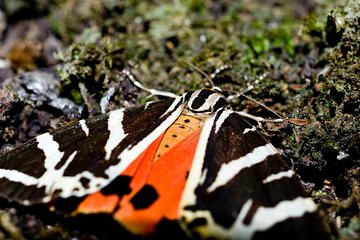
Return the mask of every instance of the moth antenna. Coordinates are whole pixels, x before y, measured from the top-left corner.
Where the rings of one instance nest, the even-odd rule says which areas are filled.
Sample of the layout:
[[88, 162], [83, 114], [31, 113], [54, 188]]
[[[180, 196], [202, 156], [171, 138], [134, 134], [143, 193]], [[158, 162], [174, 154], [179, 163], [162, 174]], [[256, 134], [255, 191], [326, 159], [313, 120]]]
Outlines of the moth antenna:
[[246, 95], [242, 93], [239, 95], [242, 96], [252, 101], [266, 109], [271, 112], [277, 116], [282, 119], [285, 119], [282, 116], [270, 108], [268, 107], [264, 104]]
[[[255, 116], [242, 111], [236, 112], [239, 114], [243, 116], [254, 120], [257, 121], [260, 126], [261, 126], [261, 122], [272, 122], [277, 123], [281, 122], [286, 121], [295, 125], [302, 126], [309, 124], [311, 122], [307, 119], [303, 119], [291, 118], [287, 117], [285, 118], [273, 110], [262, 103], [248, 96], [243, 93], [237, 93], [239, 94], [230, 95], [227, 99], [228, 101], [240, 96], [242, 96], [252, 101], [266, 109], [274, 114], [280, 118], [276, 119], [265, 119], [261, 117]], [[245, 92], [250, 91], [253, 87], [254, 86], [250, 86], [249, 88], [244, 91]]]
[[135, 86], [149, 93], [154, 96], [163, 96], [171, 98], [175, 98], [179, 96], [175, 94], [170, 92], [162, 91], [145, 87], [140, 82], [136, 80], [135, 76], [127, 69], [123, 69], [121, 73], [125, 75]]
[[211, 86], [211, 88], [215, 88], [215, 85], [212, 78], [202, 70], [190, 62], [189, 61], [185, 61], [186, 63], [187, 64], [195, 70], [197, 71], [207, 79]]
[[[241, 96], [243, 96], [248, 97], [244, 95], [246, 93], [252, 90], [253, 88], [254, 90], [254, 85], [258, 84], [261, 80], [265, 78], [265, 76], [269, 73], [265, 73], [263, 74], [259, 77], [259, 78], [255, 80], [253, 84], [248, 85], [246, 89], [239, 93], [233, 94], [234, 95], [229, 95], [227, 98], [228, 101], [232, 101], [230, 100], [237, 98]], [[252, 99], [251, 100], [255, 102], [256, 102], [256, 100]], [[261, 105], [258, 101], [257, 103]], [[277, 115], [279, 114], [274, 113]], [[265, 107], [266, 109], [266, 106]]]
[[262, 103], [242, 93], [239, 94], [239, 96], [242, 96], [252, 101], [266, 109], [274, 114], [280, 118], [274, 119], [265, 119], [261, 117], [255, 116], [245, 112], [239, 111], [240, 112], [236, 112], [240, 115], [254, 120], [257, 121], [258, 125], [261, 126], [261, 122], [270, 122], [277, 123], [282, 122], [288, 120], [280, 115]]
[[[255, 116], [241, 111], [237, 113], [243, 116], [254, 120], [257, 121], [260, 126], [261, 126], [260, 122], [274, 122], [276, 123], [285, 121], [288, 119], [283, 117], [279, 114], [264, 104], [258, 101], [253, 98], [248, 96], [245, 94], [255, 88], [253, 84], [251, 84], [243, 91], [242, 92], [231, 95], [230, 94], [227, 98], [226, 97], [227, 101], [230, 101], [241, 96], [246, 98], [259, 105], [276, 115], [276, 116], [280, 118], [276, 119], [265, 119], [261, 117]], [[255, 84], [259, 83], [259, 80], [256, 80]], [[263, 77], [265, 76], [261, 76], [261, 80]]]
[[229, 69], [231, 69], [231, 66], [229, 65], [223, 65], [221, 66], [215, 70], [211, 75], [210, 73], [210, 78], [213, 79], [214, 79], [221, 73]]
[[213, 89], [218, 89], [221, 93], [221, 89], [215, 86], [213, 79], [214, 79], [222, 72], [231, 68], [231, 66], [229, 65], [223, 65], [218, 68], [212, 73], [209, 75], [207, 74], [202, 70], [190, 62], [186, 61], [185, 61], [188, 65], [197, 71], [205, 77], [208, 81]]
[[254, 89], [254, 84], [257, 84], [269, 73], [264, 73], [266, 74], [262, 74], [255, 82], [255, 83], [250, 85], [243, 91], [242, 92], [231, 95], [230, 95], [226, 98], [228, 102], [229, 101], [230, 101], [241, 96], [247, 98], [247, 99], [252, 101], [266, 109], [274, 114], [278, 117], [280, 118], [276, 119], [265, 119], [261, 117], [254, 116], [250, 114], [243, 112], [237, 112], [241, 115], [245, 117], [250, 118], [256, 121], [261, 125], [260, 122], [282, 122], [287, 120], [287, 118], [282, 117], [282, 116], [273, 110], [268, 107], [264, 104], [244, 94]]
[[233, 94], [226, 97], [227, 101], [229, 102], [236, 98], [239, 98], [240, 96], [244, 96], [246, 97], [245, 93], [246, 93], [252, 90], [253, 88], [254, 90], [254, 85], [251, 85], [247, 87], [248, 88], [242, 91], [243, 92]]

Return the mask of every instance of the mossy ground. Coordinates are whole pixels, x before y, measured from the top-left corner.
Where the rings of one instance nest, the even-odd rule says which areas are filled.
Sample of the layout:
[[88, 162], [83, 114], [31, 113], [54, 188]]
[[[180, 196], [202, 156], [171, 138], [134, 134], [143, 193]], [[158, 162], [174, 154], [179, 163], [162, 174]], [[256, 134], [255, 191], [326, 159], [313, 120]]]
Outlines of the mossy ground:
[[[226, 64], [232, 67], [214, 79], [216, 85], [229, 92], [240, 92], [252, 83], [256, 87], [247, 95], [260, 101], [284, 117], [311, 120], [307, 126], [299, 126], [291, 124], [266, 125], [263, 132], [275, 146], [282, 150], [284, 159], [295, 168], [315, 200], [319, 202], [333, 228], [339, 231], [341, 239], [358, 239], [360, 230], [359, 215], [360, 203], [360, 57], [360, 11], [357, 1], [294, 0], [238, 1], [194, 1], [188, 0], [160, 1], [59, 0], [47, 1], [40, 0], [22, 1], [3, 0], [0, 4], [5, 21], [0, 19], [0, 35], [3, 45], [0, 49], [1, 58], [10, 60], [11, 68], [0, 71], [0, 79], [29, 70], [55, 68], [58, 74], [59, 97], [69, 99], [79, 106], [76, 110], [56, 109], [41, 95], [41, 100], [18, 97], [19, 89], [1, 88], [0, 127], [2, 151], [72, 119], [99, 114], [99, 102], [109, 88], [114, 86], [118, 90], [110, 100], [107, 110], [125, 106], [130, 106], [148, 101], [147, 93], [140, 92], [129, 83], [122, 82], [119, 73], [124, 67], [132, 66], [132, 71], [143, 84], [149, 87], [173, 92], [178, 94], [203, 87], [207, 83], [203, 76], [188, 64], [191, 63], [209, 75], [217, 68]], [[240, 98], [232, 103], [233, 107], [267, 117], [276, 117], [267, 110], [246, 99]], [[60, 225], [52, 225], [58, 240], [77, 235]], [[19, 232], [24, 236], [40, 239], [45, 230], [43, 224], [38, 233]], [[60, 49], [55, 59], [46, 54], [51, 39], [53, 48]], [[0, 227], [0, 236], [12, 236], [11, 231]], [[29, 26], [25, 32], [12, 30], [23, 25]], [[23, 222], [21, 229], [30, 230]]]

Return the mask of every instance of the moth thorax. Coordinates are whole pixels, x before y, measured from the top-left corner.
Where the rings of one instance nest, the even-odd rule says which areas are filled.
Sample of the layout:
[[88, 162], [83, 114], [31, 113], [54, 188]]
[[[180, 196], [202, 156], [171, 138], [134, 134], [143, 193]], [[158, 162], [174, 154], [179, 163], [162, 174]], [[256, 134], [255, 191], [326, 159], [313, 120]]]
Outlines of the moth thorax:
[[195, 113], [195, 114], [199, 113], [209, 115], [214, 113], [219, 109], [227, 106], [228, 104], [224, 96], [221, 94], [213, 90], [209, 89], [202, 89], [196, 91], [192, 93], [189, 100], [187, 104], [187, 109], [191, 112]]

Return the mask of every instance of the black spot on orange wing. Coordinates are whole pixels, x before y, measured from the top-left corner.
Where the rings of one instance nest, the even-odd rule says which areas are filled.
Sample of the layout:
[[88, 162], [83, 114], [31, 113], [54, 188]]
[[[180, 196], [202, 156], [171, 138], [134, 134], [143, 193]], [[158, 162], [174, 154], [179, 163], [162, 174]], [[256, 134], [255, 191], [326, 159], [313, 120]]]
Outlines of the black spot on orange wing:
[[144, 185], [142, 188], [130, 201], [133, 205], [135, 210], [136, 209], [144, 209], [148, 207], [152, 204], [158, 199], [159, 195], [156, 190], [153, 186], [146, 184], [148, 185]]
[[131, 192], [131, 188], [129, 186], [132, 179], [132, 177], [128, 176], [121, 175], [116, 178], [108, 185], [102, 189], [100, 190], [102, 194], [106, 196], [108, 195], [112, 195], [114, 194], [119, 196], [120, 197]]
[[185, 123], [189, 123], [190, 121], [190, 119], [185, 119], [184, 121]]

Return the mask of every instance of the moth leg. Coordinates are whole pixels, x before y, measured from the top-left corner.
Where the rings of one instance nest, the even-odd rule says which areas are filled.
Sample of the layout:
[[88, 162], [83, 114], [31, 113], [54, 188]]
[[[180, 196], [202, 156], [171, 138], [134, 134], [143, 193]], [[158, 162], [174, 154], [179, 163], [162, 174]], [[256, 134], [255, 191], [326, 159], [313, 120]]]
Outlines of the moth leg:
[[241, 111], [236, 111], [236, 113], [244, 117], [252, 119], [256, 121], [261, 128], [261, 125], [262, 127], [261, 122], [268, 122], [279, 123], [287, 120], [283, 118], [271, 119], [267, 119], [257, 116], [255, 116], [251, 114]]
[[123, 74], [137, 87], [145, 91], [150, 93], [151, 95], [156, 96], [162, 96], [171, 98], [175, 98], [179, 96], [175, 94], [174, 93], [162, 91], [154, 89], [148, 88], [144, 86], [138, 81], [136, 79], [132, 73], [127, 69], [123, 69], [125, 70], [122, 70], [122, 74]]
[[118, 88], [114, 86], [111, 86], [106, 92], [104, 96], [101, 98], [100, 103], [100, 107], [101, 113], [105, 113], [106, 112], [106, 108], [109, 106], [110, 98], [114, 95], [115, 91]]
[[[253, 98], [246, 95], [245, 93], [249, 92], [250, 91], [254, 88], [254, 84], [250, 85], [243, 91], [242, 92], [231, 95], [230, 95], [226, 98], [229, 103], [232, 99], [234, 99], [240, 97], [244, 97], [254, 102], [259, 105], [268, 110], [274, 114], [279, 118], [275, 119], [265, 119], [261, 117], [252, 115], [242, 111], [237, 111], [238, 114], [244, 117], [249, 118], [254, 120], [259, 124], [257, 125], [261, 126], [261, 122], [270, 122], [277, 123], [282, 122], [287, 120], [287, 118], [285, 118], [280, 115], [262, 103]], [[260, 80], [265, 76], [266, 75], [262, 75]], [[256, 85], [259, 81], [258, 79], [255, 83]]]
[[[150, 96], [163, 96], [171, 98], [175, 98], [179, 95], [174, 94], [174, 93], [162, 91], [154, 89], [151, 89], [144, 86], [138, 81], [137, 81], [135, 77], [131, 72], [131, 71], [127, 69], [123, 69], [121, 73], [120, 74], [122, 78], [126, 78], [132, 82], [135, 86], [151, 94]], [[104, 95], [101, 99], [100, 101], [100, 105], [101, 113], [105, 113], [111, 97], [115, 94], [115, 92], [119, 90], [119, 84], [115, 85], [111, 85]]]

